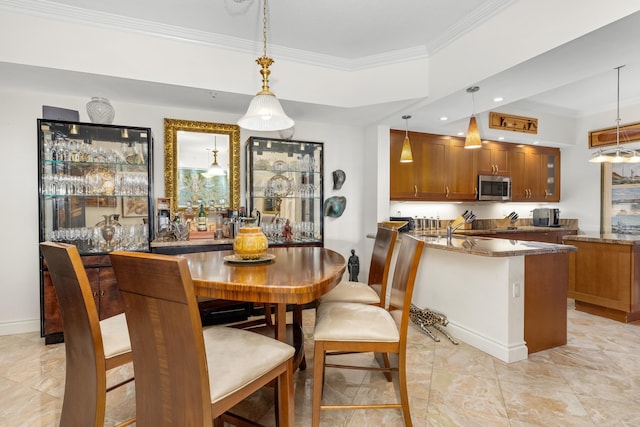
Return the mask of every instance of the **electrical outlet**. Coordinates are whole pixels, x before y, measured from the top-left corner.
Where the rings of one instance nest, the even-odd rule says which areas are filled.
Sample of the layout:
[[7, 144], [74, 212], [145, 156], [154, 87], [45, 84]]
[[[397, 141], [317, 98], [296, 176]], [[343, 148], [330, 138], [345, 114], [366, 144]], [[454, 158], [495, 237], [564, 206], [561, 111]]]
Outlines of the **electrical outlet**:
[[521, 294], [520, 289], [520, 283], [517, 282], [512, 284], [512, 290], [513, 298], [519, 298]]

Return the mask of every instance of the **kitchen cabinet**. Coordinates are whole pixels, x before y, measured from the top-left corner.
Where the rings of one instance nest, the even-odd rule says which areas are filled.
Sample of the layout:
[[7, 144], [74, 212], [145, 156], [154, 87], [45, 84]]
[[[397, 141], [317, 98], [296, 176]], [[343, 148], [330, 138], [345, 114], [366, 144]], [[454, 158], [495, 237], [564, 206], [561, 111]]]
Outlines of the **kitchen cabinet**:
[[512, 176], [512, 202], [560, 202], [560, 149], [547, 147], [519, 146], [514, 144], [490, 141], [483, 141], [481, 149], [465, 150], [463, 138], [414, 132], [408, 132], [414, 161], [410, 163], [400, 163], [400, 156], [406, 131], [390, 130], [390, 200], [405, 201], [466, 201], [477, 200], [478, 175]]
[[455, 200], [476, 200], [476, 175], [474, 171], [474, 159], [472, 150], [464, 150], [464, 139], [437, 135], [409, 132], [413, 157], [413, 163], [403, 163], [399, 162], [405, 132], [391, 130], [390, 137], [391, 144], [390, 151], [390, 200], [442, 201]]
[[512, 201], [543, 202], [558, 202], [560, 198], [560, 178], [559, 149], [544, 147], [517, 147], [511, 150], [510, 157], [511, 161], [512, 197]]
[[[246, 141], [247, 199], [248, 214], [256, 210], [261, 211], [262, 229], [271, 245], [322, 246], [324, 226], [323, 199], [324, 195], [323, 176], [323, 143], [317, 142], [284, 140], [258, 137], [251, 137]], [[290, 236], [285, 231], [285, 227], [289, 227]]]
[[479, 149], [473, 149], [476, 174], [491, 175], [499, 175], [506, 176], [510, 174], [509, 161], [509, 155], [510, 147], [503, 144], [485, 141]]
[[[40, 119], [37, 123], [38, 133], [39, 237], [39, 241], [60, 241], [73, 244], [78, 248], [92, 288], [100, 320], [123, 312], [120, 295], [108, 255], [112, 250], [148, 251], [150, 240], [154, 230], [152, 194], [152, 137], [150, 128], [94, 124]], [[41, 331], [46, 344], [63, 341], [63, 326], [57, 299], [44, 258], [40, 256]]]

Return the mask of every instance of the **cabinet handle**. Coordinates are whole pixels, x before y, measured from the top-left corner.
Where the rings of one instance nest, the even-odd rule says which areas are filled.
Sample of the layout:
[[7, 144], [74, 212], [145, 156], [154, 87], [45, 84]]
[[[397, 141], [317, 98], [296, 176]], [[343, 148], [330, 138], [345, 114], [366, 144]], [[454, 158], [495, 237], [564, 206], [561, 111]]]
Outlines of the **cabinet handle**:
[[94, 293], [93, 291], [93, 296], [94, 298], [98, 296], [98, 292], [96, 290]]
[[478, 190], [477, 187], [474, 187], [474, 198], [477, 198], [478, 194]]
[[103, 297], [104, 297], [105, 293], [105, 292], [103, 289], [100, 293], [100, 296]]
[[445, 188], [445, 197], [448, 198], [449, 196], [449, 189], [447, 185]]
[[548, 196], [548, 192], [545, 188], [544, 194], [545, 192], [544, 196], [545, 200]]
[[418, 193], [417, 185], [414, 184], [414, 197], [417, 197], [417, 191]]

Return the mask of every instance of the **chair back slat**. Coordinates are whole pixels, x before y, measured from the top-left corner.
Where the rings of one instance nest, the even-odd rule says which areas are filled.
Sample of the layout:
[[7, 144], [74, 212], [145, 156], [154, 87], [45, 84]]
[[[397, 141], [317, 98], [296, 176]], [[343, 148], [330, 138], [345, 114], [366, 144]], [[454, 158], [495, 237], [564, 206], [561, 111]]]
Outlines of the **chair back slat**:
[[101, 425], [104, 419], [104, 403], [100, 404], [95, 397], [106, 388], [106, 367], [102, 337], [97, 309], [88, 277], [77, 248], [73, 245], [56, 242], [41, 242], [40, 248], [45, 260], [54, 287], [62, 318], [65, 343], [66, 366], [65, 395], [60, 426], [82, 426]]
[[397, 240], [398, 233], [396, 229], [391, 229], [383, 227], [378, 227], [375, 240], [370, 267], [368, 282], [369, 285], [380, 285], [380, 306], [385, 308], [389, 274], [391, 266], [391, 262], [395, 245]]
[[168, 426], [172, 425], [197, 426], [211, 426], [211, 402], [206, 355], [202, 327], [192, 281], [186, 260], [180, 257], [128, 252], [112, 252], [110, 256], [123, 299], [131, 341], [136, 382], [136, 425], [141, 426]]
[[398, 310], [403, 310], [402, 317], [401, 332], [401, 336], [406, 335], [406, 330], [408, 323], [408, 316], [417, 273], [423, 250], [424, 242], [408, 235], [403, 235], [398, 253], [392, 281], [392, 285], [389, 301], [389, 311]]

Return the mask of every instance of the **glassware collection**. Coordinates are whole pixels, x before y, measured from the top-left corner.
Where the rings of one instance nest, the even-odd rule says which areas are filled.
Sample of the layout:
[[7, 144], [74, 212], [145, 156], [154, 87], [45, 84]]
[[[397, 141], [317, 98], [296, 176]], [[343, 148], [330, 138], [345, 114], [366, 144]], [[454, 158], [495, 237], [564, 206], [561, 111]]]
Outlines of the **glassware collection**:
[[259, 210], [262, 214], [261, 226], [270, 244], [298, 244], [309, 245], [322, 244], [323, 240], [323, 144], [318, 142], [298, 141], [252, 137], [246, 142], [247, 164], [247, 206], [250, 211]]
[[151, 195], [151, 129], [39, 119], [38, 124], [39, 147], [40, 231], [40, 240], [62, 241], [76, 244], [81, 254], [101, 253], [119, 249], [130, 250], [148, 250], [153, 231]]

